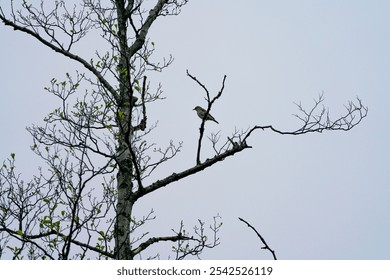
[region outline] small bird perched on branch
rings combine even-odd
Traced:
[[[195,110],[196,111],[198,116],[199,116],[199,118],[203,119],[207,111],[201,107],[200,106],[196,106],[193,110]],[[214,118],[211,114],[208,114],[206,118],[205,119],[206,121],[209,120],[216,122],[218,125],[219,123]]]

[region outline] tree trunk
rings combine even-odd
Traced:
[[[131,199],[132,189],[133,186],[131,178],[132,170],[132,165],[130,157],[130,153],[125,143],[123,143],[125,147],[122,148],[123,154],[119,158],[119,171],[117,174],[117,182],[118,194],[116,223],[115,234],[115,254],[117,259],[124,259],[128,260],[133,259],[130,243],[130,227],[133,203]]]
[[[134,202],[132,199],[133,184],[132,180],[133,168],[130,149],[131,149],[132,129],[132,102],[133,92],[130,80],[130,66],[129,62],[130,58],[127,57],[128,51],[127,33],[125,3],[121,0],[116,1],[118,21],[118,32],[120,57],[117,71],[119,79],[119,90],[120,100],[118,100],[117,118],[117,122],[119,130],[118,145],[118,154],[117,161],[119,168],[117,176],[118,195],[115,240],[115,248],[116,258],[129,260],[133,258],[130,241],[130,228],[132,209]]]

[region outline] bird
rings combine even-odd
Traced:
[[[198,116],[203,120],[204,117],[207,111],[201,107],[200,106],[196,106],[193,110],[195,110],[196,111]],[[209,120],[216,122],[218,125],[219,123],[219,122],[215,120],[213,116],[210,114],[208,114],[205,119],[206,121]]]

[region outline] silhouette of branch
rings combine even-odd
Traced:
[[[316,132],[321,133],[327,130],[337,130],[348,131],[360,123],[362,119],[366,117],[368,112],[368,107],[364,107],[361,100],[357,96],[357,103],[349,102],[348,105],[345,105],[346,113],[340,117],[332,121],[329,114],[329,110],[323,106],[319,114],[315,115],[315,111],[324,100],[323,94],[321,94],[315,102],[314,106],[308,111],[304,109],[300,104],[296,104],[301,114],[295,114],[296,117],[303,122],[302,127],[294,131],[282,131],[273,127],[272,125],[261,126],[257,125],[250,129],[242,140],[245,141],[250,136],[252,132],[258,129],[264,130],[269,129],[279,134],[286,135],[298,135]]]
[[[225,86],[225,82],[227,77],[228,76],[224,75],[221,88],[218,93],[214,98],[210,99],[210,94],[206,86],[199,81],[196,77],[191,75],[188,70],[186,72],[189,77],[196,82],[199,86],[203,88],[206,93],[206,96],[205,101],[206,99],[208,105],[200,127],[199,129],[200,131],[197,150],[196,163],[198,165],[201,163],[200,158],[201,146],[204,133],[204,128],[206,119],[209,114],[210,110],[211,112],[211,107],[216,100],[221,97],[222,94]]]
[[[246,221],[243,219],[239,217],[239,220],[243,222],[255,232],[261,241],[264,245],[265,246],[260,248],[263,249],[268,250],[272,253],[274,260],[277,260],[274,250],[271,249],[268,245],[265,240],[255,228]]]

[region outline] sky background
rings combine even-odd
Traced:
[[[344,105],[358,96],[369,109],[368,117],[350,132],[333,131],[299,136],[283,136],[267,131],[255,131],[247,142],[252,147],[208,169],[157,191],[137,203],[135,215],[146,215],[152,207],[157,217],[144,228],[154,235],[172,235],[171,228],[177,229],[182,219],[189,229],[200,219],[210,224],[214,215],[220,214],[224,224],[220,232],[220,247],[204,252],[202,259],[272,259],[270,253],[260,249],[261,245],[255,234],[237,218],[242,217],[256,227],[280,259],[390,259],[390,253],[390,135],[388,131],[390,96],[390,34],[389,1],[332,0],[252,1],[201,0],[188,2],[179,16],[158,18],[149,34],[157,49],[155,59],[172,54],[175,60],[171,67],[154,77],[153,84],[162,83],[166,99],[151,105],[148,120],[159,124],[149,138],[163,148],[171,141],[183,141],[182,152],[155,174],[154,180],[194,166],[200,121],[192,109],[197,105],[205,106],[204,93],[186,74],[186,68],[215,94],[220,90],[223,75],[227,75],[224,93],[212,108],[212,114],[221,124],[207,123],[206,134],[220,131],[222,141],[237,128],[246,129],[255,125],[272,125],[281,130],[291,131],[300,128],[300,122],[292,115],[299,112],[293,102],[300,103],[309,110],[322,91],[331,116],[338,117],[344,112]],[[39,162],[29,148],[32,140],[25,128],[33,123],[42,125],[44,116],[58,106],[57,100],[43,90],[52,77],[63,78],[66,72],[75,72],[76,64],[42,46],[33,39],[0,24],[0,79],[1,83],[0,100],[0,160],[5,160],[11,152],[16,154],[18,171],[28,178],[36,172]],[[79,45],[80,54],[92,54],[100,39],[96,38]],[[170,254],[170,243],[147,250],[142,257],[159,252],[163,259]],[[211,147],[206,144],[202,159],[214,156]]]

